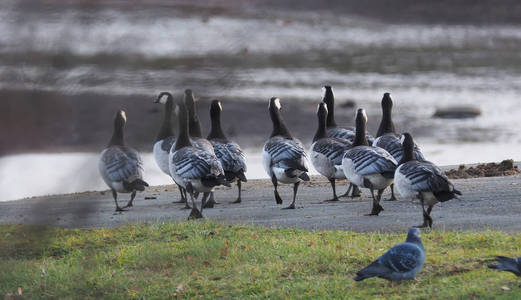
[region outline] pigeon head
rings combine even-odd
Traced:
[[[407,237],[406,242],[413,243],[419,243],[421,244],[420,230],[418,228],[414,227],[413,227],[409,229]]]

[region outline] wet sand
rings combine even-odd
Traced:
[[[347,230],[359,232],[381,231],[386,232],[403,232],[406,228],[422,223],[421,207],[408,201],[383,202],[384,211],[377,217],[364,216],[370,211],[371,201],[366,190],[361,198],[353,199],[342,198],[338,203],[325,203],[321,201],[332,196],[330,186],[322,177],[313,177],[312,182],[301,185],[297,202],[298,210],[283,210],[280,205],[275,204],[271,183],[267,180],[252,180],[244,185],[242,204],[230,204],[236,197],[236,188],[216,190],[216,200],[221,203],[212,209],[205,209],[203,213],[208,220],[232,224],[237,223],[307,229]],[[115,213],[111,192],[88,192],[75,194],[41,197],[5,202],[0,202],[0,223],[19,223],[78,228],[108,227],[137,222],[155,222],[163,220],[186,220],[190,211],[182,209],[183,205],[171,203],[179,198],[179,194],[175,186],[157,186],[137,195],[133,208],[123,213]],[[521,176],[508,176],[453,180],[454,185],[464,193],[461,199],[438,204],[434,209],[432,214],[435,230],[460,231],[477,231],[491,229],[506,231],[521,231],[519,219],[521,212],[521,203],[518,198],[521,193]],[[284,205],[288,205],[291,198],[291,186],[284,185],[280,190]],[[345,184],[341,182],[338,186],[339,194],[344,192]],[[121,195],[119,199],[123,205],[129,195]],[[384,198],[390,197],[386,192]]]

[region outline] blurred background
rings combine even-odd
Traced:
[[[112,120],[116,109],[125,109],[129,118],[126,130],[127,143],[141,151],[145,162],[145,179],[152,184],[170,184],[171,180],[159,171],[151,154],[153,143],[161,122],[163,106],[151,103],[160,91],[170,91],[180,98],[184,89],[191,88],[199,98],[199,110],[205,133],[209,132],[209,100],[220,99],[223,104],[223,126],[228,136],[244,148],[248,156],[249,178],[265,178],[260,162],[262,145],[271,130],[266,101],[273,96],[280,96],[288,128],[309,147],[316,127],[315,107],[322,97],[321,86],[332,85],[337,101],[337,123],[352,126],[355,109],[361,106],[367,110],[370,130],[374,135],[380,119],[380,100],[384,92],[391,92],[398,131],[412,132],[429,160],[442,165],[496,161],[508,158],[521,160],[521,106],[518,98],[521,92],[521,2],[516,0],[490,1],[455,0],[427,1],[399,0],[267,1],[172,1],[2,0],[0,4],[0,191],[0,201],[39,195],[106,189],[97,172],[98,153],[105,147],[112,133]],[[463,105],[482,114],[471,118],[434,118],[435,111]]]

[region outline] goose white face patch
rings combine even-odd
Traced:
[[[168,97],[167,95],[163,95],[159,100],[159,103],[164,104],[166,104]]]
[[[218,105],[220,110],[222,111],[222,106],[220,101],[219,100]]]
[[[276,98],[274,101],[276,108],[280,110],[281,108],[281,106],[279,98]]]
[[[322,87],[322,97],[325,98],[326,92],[326,88],[324,87]]]
[[[127,119],[126,112],[125,111],[121,111],[120,114],[126,123]]]

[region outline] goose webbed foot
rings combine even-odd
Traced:
[[[382,206],[378,204],[374,204],[372,208],[372,209],[371,213],[366,215],[367,216],[378,216],[380,212],[384,210]]]
[[[214,201],[209,200],[209,201],[204,204],[203,208],[214,208],[214,205],[217,203]]]
[[[347,196],[351,198],[356,198],[361,197],[361,192],[358,186],[354,185],[353,184],[352,192],[350,196],[348,195]],[[349,193],[345,193],[347,194]]]
[[[423,224],[422,224],[418,226],[414,226],[417,228],[432,228],[433,221],[429,214],[424,213],[424,219]]]
[[[242,201],[240,197],[239,197],[234,201],[233,201],[229,203],[236,204],[241,203],[241,201]]]
[[[116,206],[116,207],[115,211],[118,212],[122,212],[127,211],[124,206],[124,208],[123,208],[119,206]]]
[[[196,219],[200,219],[204,217],[203,216],[201,212],[195,207],[193,207],[191,212],[188,218],[188,220]]]
[[[185,201],[185,205],[182,209],[181,207],[182,210],[192,209],[192,207],[186,202]]]
[[[281,208],[284,209],[296,209],[296,207],[294,203],[293,203],[287,207]]]
[[[337,197],[335,197],[331,199],[324,200],[324,202],[335,202],[339,201],[339,198]]]

